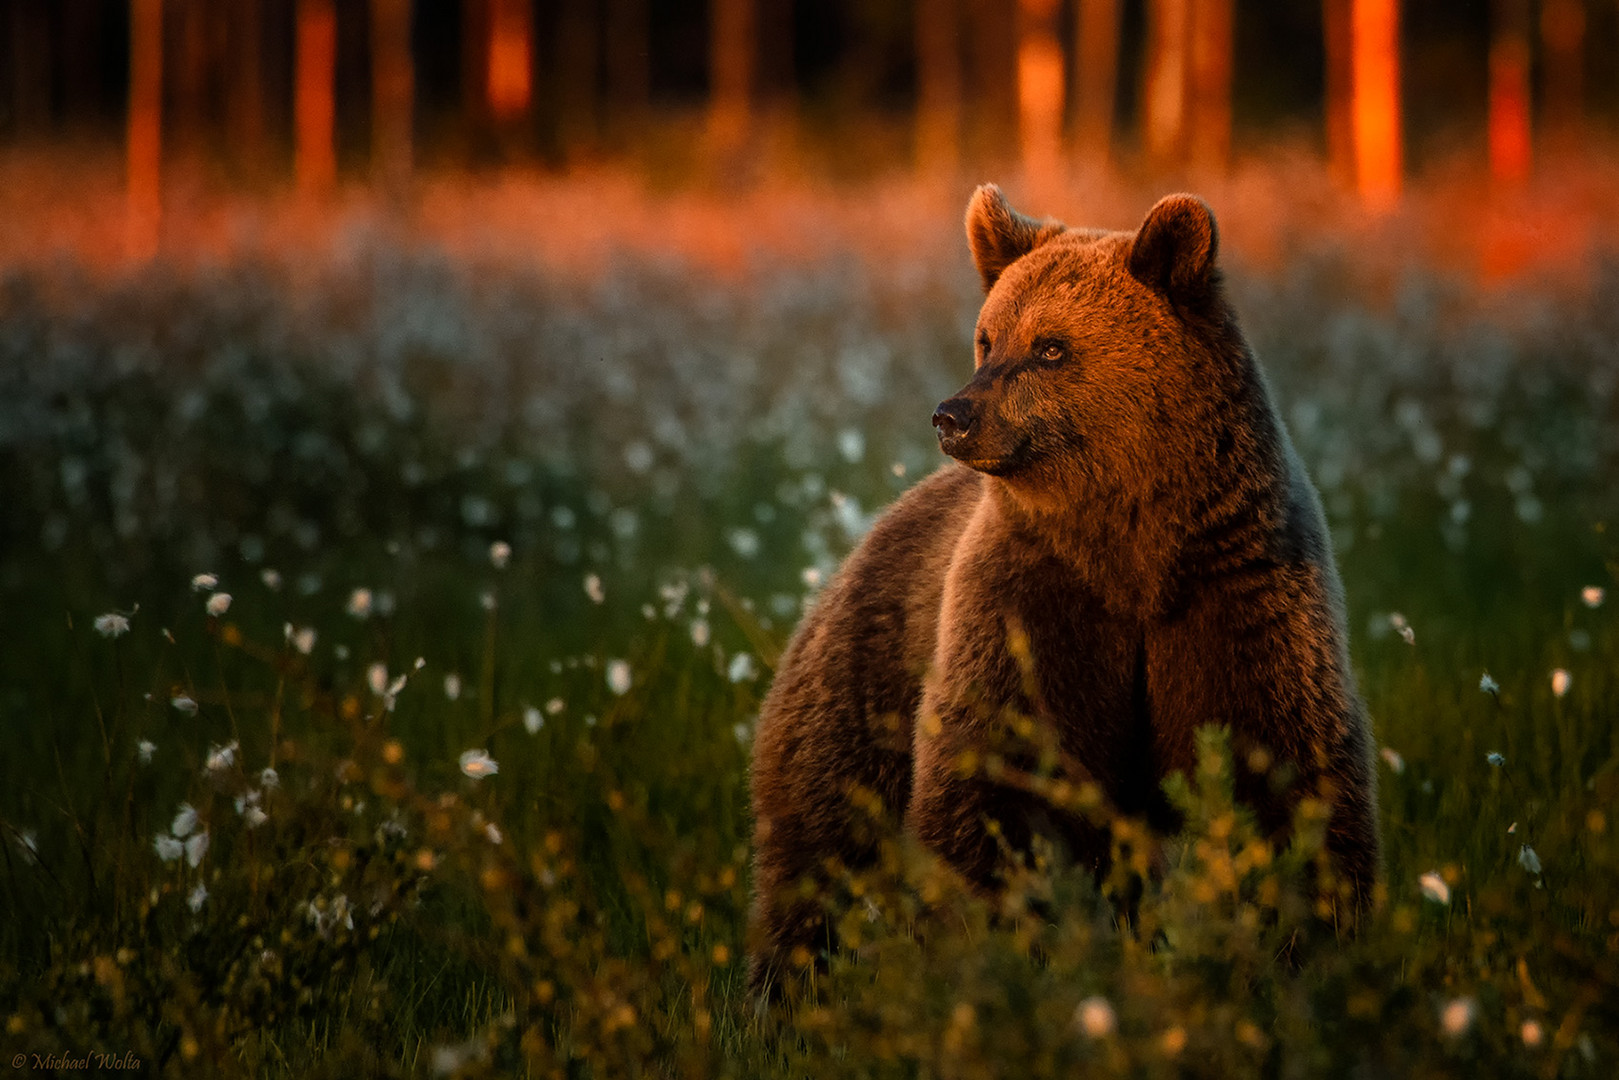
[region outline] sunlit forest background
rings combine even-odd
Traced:
[[[38,1074],[115,1068],[168,1076],[921,1077],[1611,1077],[1619,1067],[1619,630],[1619,2],[1601,0],[0,0],[0,1061]],[[897,830],[875,869],[841,876],[828,948],[776,1004],[747,997],[748,760],[759,703],[788,634],[883,506],[943,462],[927,419],[966,378],[980,293],[960,224],[973,185],[991,179],[1031,215],[1128,230],[1163,193],[1196,190],[1218,215],[1226,287],[1324,504],[1347,594],[1353,661],[1376,731],[1385,876],[1372,915],[1351,935],[1317,893],[1322,818],[1306,805],[1288,849],[1275,852],[1232,798],[1227,747],[1206,731],[1197,775],[1173,788],[1188,825],[1149,874],[1136,822],[1108,819],[1120,856],[1109,878],[1045,862],[978,896]],[[1038,795],[1085,811],[1082,793],[1038,775]]]

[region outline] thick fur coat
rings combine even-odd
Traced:
[[[1365,905],[1380,864],[1371,731],[1350,670],[1342,594],[1319,501],[1279,419],[1264,378],[1222,291],[1214,217],[1200,200],[1183,194],[1162,199],[1134,233],[1076,229],[1020,216],[990,184],[977,190],[967,210],[967,237],[987,295],[976,326],[974,377],[933,414],[942,450],[955,460],[891,506],[825,590],[786,650],[761,714],[751,773],[755,837],[752,980],[761,988],[824,945],[824,891],[838,868],[867,866],[876,855],[871,798],[980,887],[992,886],[1004,847],[1025,845],[1037,822],[1078,861],[1100,867],[1108,855],[1107,834],[1074,815],[1052,816],[1014,788],[958,766],[996,745],[1008,716],[1032,717],[1052,733],[1071,780],[1096,782],[1114,808],[1165,829],[1176,826],[1160,784],[1173,771],[1192,773],[1195,729],[1213,723],[1229,728],[1238,761],[1273,765],[1237,771],[1238,795],[1280,844],[1299,798],[1313,795],[1331,806],[1327,843],[1351,909]]]

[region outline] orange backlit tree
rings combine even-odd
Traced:
[[[566,155],[593,152],[598,149],[602,128],[602,104],[599,92],[602,44],[601,13],[595,0],[562,0],[557,15],[554,82],[556,89],[554,116],[561,151]]]
[[[230,148],[241,166],[254,171],[263,168],[266,138],[264,81],[262,59],[264,45],[262,0],[234,0],[228,30],[230,38],[229,52],[231,68],[229,83]]]
[[[1111,163],[1112,137],[1118,75],[1118,57],[1120,40],[1121,0],[1078,0],[1074,23],[1073,74],[1070,83],[1073,100],[1073,145],[1075,158],[1083,169],[1105,171]]]
[[[1189,25],[1190,40],[1187,59],[1187,143],[1192,166],[1205,175],[1220,175],[1227,167],[1231,145],[1234,11],[1234,0],[1194,0]]]
[[[1037,189],[1050,187],[1059,177],[1064,96],[1063,56],[1058,34],[1058,0],[1020,0],[1018,15],[1017,79],[1020,144],[1024,176]]]
[[[968,77],[965,96],[969,158],[985,167],[1000,168],[1015,162],[1019,157],[1018,32],[1014,5],[1006,0],[966,0]]]
[[[296,16],[294,115],[294,169],[297,190],[306,197],[324,194],[332,189],[336,174],[335,129],[335,93],[337,30],[336,13],[333,0],[297,0]]]
[[[650,13],[647,0],[607,0],[606,21],[606,81],[611,104],[610,122],[621,144],[632,144],[646,124],[651,97],[650,46]]]
[[[751,138],[757,61],[757,13],[754,0],[710,0],[710,42],[709,61],[710,97],[707,121],[707,136],[712,154],[722,169],[733,168]]]
[[[409,182],[413,161],[414,68],[411,51],[411,0],[371,0],[372,112],[372,167],[375,180],[384,191],[396,196],[402,194]]]
[[[530,0],[489,0],[487,11],[487,59],[483,66],[484,88],[489,112],[497,122],[509,123],[527,114],[531,104],[533,89],[533,9]]]
[[[163,66],[163,0],[132,0],[130,11],[130,77],[127,122],[127,191],[128,207],[127,240],[130,255],[136,258],[150,257],[157,249],[161,220],[161,190]]]
[[[1584,59],[1586,18],[1582,0],[1542,0],[1540,11],[1540,32],[1544,78],[1544,126],[1548,145],[1560,153],[1580,149],[1583,131]]]
[[[917,71],[916,162],[923,174],[953,175],[959,167],[962,112],[962,73],[961,69],[958,0],[917,0],[915,28]]]
[[[1403,175],[1399,34],[1400,11],[1399,0],[1352,0],[1351,25],[1352,81],[1352,127],[1357,187],[1364,204],[1374,210],[1387,210],[1399,199]]]
[[[1323,0],[1325,136],[1329,169],[1339,182],[1349,184],[1355,180],[1355,147],[1353,113],[1353,0]]]
[[[1492,7],[1492,36],[1489,61],[1488,149],[1492,180],[1507,186],[1521,185],[1529,178],[1532,162],[1532,142],[1530,100],[1530,51],[1531,13],[1529,0],[1494,0]]]
[[[1147,50],[1144,73],[1142,121],[1144,125],[1143,144],[1149,160],[1160,167],[1178,161],[1183,150],[1187,107],[1186,99],[1191,0],[1149,0],[1147,7]]]

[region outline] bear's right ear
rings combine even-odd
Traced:
[[[973,259],[987,293],[1008,265],[1065,229],[1061,224],[1049,221],[1039,222],[1018,213],[1008,203],[997,185],[990,183],[977,188],[968,205],[965,222],[967,235]]]
[[[1169,296],[1173,301],[1190,301],[1202,297],[1214,283],[1218,238],[1213,214],[1202,200],[1193,195],[1177,194],[1164,197],[1149,212],[1132,243],[1128,264],[1130,274],[1142,283]]]

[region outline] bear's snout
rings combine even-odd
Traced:
[[[968,398],[958,397],[947,400],[939,405],[932,416],[932,424],[935,428],[942,447],[948,448],[949,442],[966,436],[973,428],[977,419],[977,404]]]

